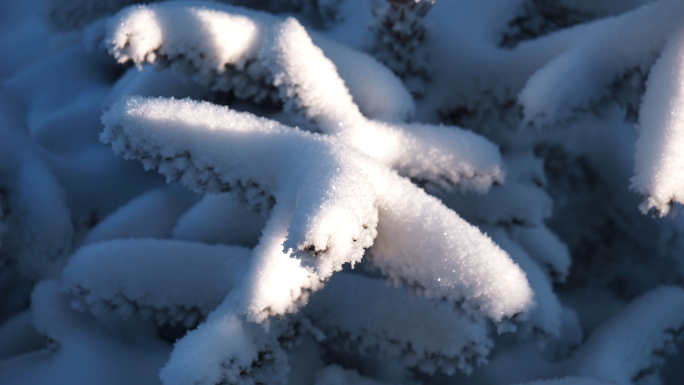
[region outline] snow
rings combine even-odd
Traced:
[[[325,254],[327,258],[320,258],[314,263],[321,276],[327,277],[343,263],[357,261],[362,257],[363,249],[372,243],[377,215],[373,194],[366,183],[354,183],[366,178],[358,162],[343,162],[354,157],[341,148],[337,149],[331,141],[280,125],[272,121],[205,103],[156,99],[133,98],[115,105],[102,117],[107,129],[101,137],[104,142],[112,142],[115,151],[125,151],[128,156],[140,157],[148,169],[157,166],[169,179],[180,176],[183,183],[196,191],[220,192],[235,189],[239,195],[257,209],[268,209],[275,197],[275,202],[297,199],[289,233],[288,244],[304,253]],[[314,218],[318,216],[341,215],[354,220],[350,222],[333,222],[334,228],[323,226],[311,228],[312,224],[300,219],[299,214]],[[159,128],[165,130],[164,138],[158,134]],[[197,108],[205,112],[198,117]],[[256,162],[252,161],[254,156],[261,158]],[[227,150],[231,157],[222,156]],[[161,146],[161,153],[155,154]],[[329,212],[323,209],[335,208]]]
[[[129,8],[118,15],[110,25],[107,43],[118,62],[132,61],[137,64],[162,61],[185,68],[180,72],[191,73],[194,80],[203,85],[214,84],[214,88],[226,90],[216,78],[229,66],[240,70],[245,64],[268,67],[268,76],[260,70],[244,70],[267,85],[272,77],[288,110],[297,115],[303,112],[305,119],[299,122],[309,127],[308,121],[314,121],[312,129],[331,134],[342,132],[346,142],[410,177],[448,189],[455,185],[484,192],[492,183],[503,180],[498,149],[483,138],[461,129],[420,124],[404,125],[398,122],[394,125],[368,120],[353,100],[374,109],[372,100],[385,100],[400,110],[395,112],[382,107],[368,114],[382,119],[399,120],[410,116],[413,106],[407,91],[374,60],[319,36],[315,39],[336,62],[332,63],[313,42],[304,28],[293,19],[286,20],[278,31],[270,32],[263,24],[276,22],[268,15],[232,7],[196,8],[179,3]],[[186,31],[162,34],[164,24],[177,24],[182,20],[195,24],[199,13],[203,14],[201,24],[222,26],[233,23],[242,33],[253,37],[225,45],[216,35],[229,36],[231,32],[210,31],[208,37],[195,32],[200,27]],[[347,85],[338,74],[336,67],[341,67],[340,74],[352,74]],[[385,90],[395,96],[390,99],[372,90]],[[250,25],[243,25],[243,20],[250,20]],[[407,162],[406,153],[414,155]],[[367,70],[358,71],[359,65]],[[172,47],[167,53],[166,45]]]
[[[654,208],[662,217],[669,212],[674,203],[684,204],[684,164],[680,154],[684,152],[684,110],[681,106],[684,99],[684,30],[680,29],[668,42],[661,56],[653,67],[649,78],[640,113],[639,130],[639,138],[636,143],[634,176],[632,180],[632,188],[645,197],[640,209],[645,213]]]
[[[271,205],[268,194],[277,190],[281,177],[280,172],[286,170],[294,151],[283,143],[289,136],[285,128],[277,123],[245,113],[238,113],[227,108],[188,100],[143,99],[137,96],[117,102],[101,117],[106,129],[100,136],[101,141],[112,144],[115,152],[125,154],[127,158],[144,156],[143,164],[147,170],[160,166],[160,170],[171,180],[182,174],[182,183],[196,192],[210,191],[215,193],[234,189],[241,194],[241,198],[257,208],[266,209]],[[221,156],[226,152],[231,153],[230,157]],[[219,166],[217,162],[226,163]],[[204,169],[211,165],[212,169]]]
[[[511,240],[506,231],[500,228],[495,228],[487,229],[485,226],[486,231],[499,246],[503,248],[520,267],[525,273],[531,288],[534,292],[535,300],[537,305],[529,320],[529,325],[555,337],[559,336],[561,329],[561,321],[562,311],[560,302],[554,292],[550,281],[541,268],[527,253],[524,249]]]
[[[299,262],[282,253],[285,237],[317,271],[321,278],[326,278],[346,262],[358,261],[372,241],[377,215],[373,196],[364,183],[353,183],[364,176],[360,168],[341,163],[340,152],[326,153],[333,145],[322,139],[246,113],[240,113],[206,103],[170,100],[133,98],[113,107],[102,119],[109,128],[102,138],[113,142],[115,150],[124,149],[138,157],[149,158],[148,151],[156,151],[164,142],[160,171],[175,176],[182,173],[182,181],[197,190],[220,191],[234,186],[242,189],[240,197],[263,209],[269,208],[274,195],[276,204],[271,215],[272,231],[268,225],[255,256],[256,275],[282,278],[262,284],[253,281],[251,313],[256,316],[268,307],[278,313],[295,310],[291,304],[299,298],[299,294],[290,295],[290,290],[298,290],[297,285],[312,286],[320,278],[308,278],[311,274],[298,266]],[[353,221],[325,221],[327,215],[340,215]],[[318,215],[328,226],[311,227]],[[259,151],[262,155],[260,163],[251,160]],[[269,188],[255,193],[247,188],[256,189],[262,186]],[[158,129],[165,129],[165,139],[157,134]],[[199,116],[195,113],[198,106],[206,111]],[[311,224],[303,219],[310,216],[314,220]],[[283,210],[281,214],[275,215],[275,209]],[[144,161],[152,168],[151,159]],[[293,287],[278,286],[279,282]],[[324,256],[313,260],[319,253]],[[223,156],[227,151],[232,157]]]
[[[415,112],[415,105],[412,97],[399,78],[372,57],[323,36],[314,32],[309,32],[312,42],[323,51],[324,55],[334,63],[338,74],[344,81],[361,113],[368,118],[386,121],[403,121],[411,119]]]
[[[474,366],[484,363],[492,345],[485,325],[475,322],[463,313],[456,310],[446,303],[434,304],[422,297],[412,297],[405,290],[387,287],[382,280],[344,273],[338,273],[327,283],[325,289],[313,295],[308,306],[302,310],[311,319],[313,324],[324,332],[327,340],[331,340],[345,347],[368,354],[377,350],[383,355],[400,357],[404,365],[415,366],[428,373],[434,373],[437,368],[451,375],[456,369],[470,374]]]
[[[272,15],[223,4],[204,2],[174,2],[158,5],[128,7],[109,20],[105,42],[111,54],[121,63],[131,61],[141,67],[143,63],[152,63],[158,66],[169,66],[203,86],[211,85],[213,89],[233,92],[241,97],[260,101],[274,98],[265,81],[267,74],[259,64],[253,61],[264,38],[265,24],[271,23]]]
[[[599,23],[587,25],[583,28],[566,31],[564,36],[558,36],[555,40],[571,39],[569,45],[564,51],[558,54],[529,78],[517,101],[523,106],[524,123],[538,127],[551,126],[577,115],[578,110],[588,110],[596,101],[608,96],[610,85],[631,69],[647,69],[653,61],[654,57],[664,44],[667,37],[678,25],[678,19],[675,15],[682,11],[682,3],[675,0],[665,0],[651,3],[621,15],[603,20]]]
[[[419,292],[432,299],[445,299],[450,302],[461,303],[466,311],[484,315],[496,321],[524,313],[534,306],[533,294],[524,273],[510,258],[507,254],[478,229],[465,221],[435,198],[418,189],[408,181],[384,170],[378,170],[382,175],[372,178],[378,191],[380,212],[378,235],[370,252],[370,262],[398,284],[405,283],[416,288]]]
[[[512,237],[554,280],[564,281],[569,273],[571,262],[571,258],[567,246],[551,231],[544,225],[536,227],[529,227],[517,226],[512,229]]]
[[[293,249],[305,266],[311,266],[320,279],[325,279],[348,262],[357,263],[378,233],[371,262],[395,280],[419,286],[430,299],[446,298],[457,303],[466,297],[472,305],[471,311],[480,312],[496,321],[524,312],[533,304],[532,293],[522,272],[492,241],[433,198],[404,179],[332,139],[288,128],[272,121],[201,102],[132,98],[115,105],[103,115],[105,130],[100,139],[113,144],[115,152],[141,159],[147,170],[157,166],[169,178],[179,178],[190,188],[201,191],[226,190],[233,186],[258,186],[264,189],[255,194],[250,189],[240,194],[249,201],[257,196],[261,208],[268,202],[267,196],[274,195],[276,204],[264,234],[255,254],[255,269],[250,275],[253,280],[248,308],[255,318],[263,321],[262,309],[276,309],[275,314],[293,311],[301,295],[299,287],[308,289],[316,279],[311,278],[284,254],[281,244]],[[278,270],[290,271],[288,287],[279,285],[276,276],[288,276]],[[330,221],[326,218],[349,218],[345,221]],[[283,147],[286,140],[292,144]]]
[[[65,258],[71,250],[71,241],[73,230],[70,209],[66,206],[64,189],[42,157],[41,149],[31,139],[18,107],[5,91],[0,87],[0,129],[3,139],[0,143],[0,183],[4,189],[6,215],[2,219],[4,231],[3,252],[17,257],[19,266],[24,273],[36,279],[58,276]]]
[[[620,313],[602,325],[591,335],[574,358],[575,372],[578,374],[620,384],[632,384],[632,379],[640,377],[662,366],[665,356],[675,351],[679,332],[684,326],[684,291],[679,287],[660,287],[635,299]]]
[[[116,330],[106,328],[97,320],[87,315],[76,313],[69,307],[68,298],[59,292],[59,281],[44,281],[36,285],[32,298],[31,311],[35,328],[49,339],[51,349],[44,349],[11,358],[0,362],[0,377],[4,383],[20,385],[34,385],[40,383],[85,384],[96,383],[106,385],[122,384],[142,385],[159,383],[158,377],[158,369],[168,358],[170,347],[156,339],[154,332],[141,328],[131,335],[118,334]],[[137,325],[129,325],[130,330],[135,330]]]
[[[302,26],[294,19],[290,18],[277,27],[271,42],[262,51],[264,61],[274,75],[275,81],[285,102],[285,109],[296,115],[302,115],[304,127],[312,125],[311,129],[335,136],[384,164],[396,169],[403,175],[448,189],[454,185],[483,192],[493,183],[503,181],[498,149],[484,138],[459,128],[418,124],[386,123],[367,119],[360,112],[334,65],[313,42]]]
[[[160,377],[165,385],[180,385],[187,384],[210,385],[221,383],[265,383],[277,385],[285,385],[286,375],[289,370],[285,353],[278,342],[275,330],[265,331],[260,325],[247,322],[233,312],[233,303],[230,296],[220,307],[210,314],[207,320],[176,343],[169,361],[160,372]]]
[[[206,75],[212,70],[218,72],[229,63],[239,67],[244,66],[247,58],[254,56],[259,47],[259,40],[263,38],[260,27],[248,17],[238,14],[232,14],[199,7],[184,7],[179,3],[175,3],[171,6],[130,7],[109,20],[109,33],[106,40],[114,57],[121,62],[132,61],[138,64],[145,61],[153,62],[158,55],[173,58],[193,52],[185,58],[190,64],[201,65],[200,72]],[[193,23],[195,34],[186,34],[184,29],[172,28],[180,22]],[[195,41],[203,41],[205,45],[198,45]]]
[[[172,231],[174,239],[186,240],[211,244],[241,245],[247,247],[252,247],[257,244],[262,230],[265,225],[266,218],[257,212],[250,211],[230,193],[221,194],[207,194],[196,204],[180,217]]]
[[[324,54],[321,49],[314,45],[306,31],[294,18],[289,18],[274,27],[273,36],[264,48],[262,54],[267,65],[274,75],[274,84],[280,88],[281,99],[285,100],[285,109],[295,112],[304,108],[305,117],[327,133],[334,134],[345,129],[347,125],[353,124],[363,116],[355,104],[344,83],[339,76],[327,76],[337,73],[336,67]]]
[[[545,219],[551,216],[552,208],[552,200],[544,189],[533,184],[511,180],[501,185],[493,186],[487,194],[481,195],[469,193],[447,195],[443,197],[444,202],[466,218],[489,224],[512,223],[521,224],[525,226],[540,226]]]
[[[266,100],[277,101],[277,94],[272,86],[271,75],[257,59],[265,38],[269,33],[271,25],[277,22],[278,18],[269,14],[229,5],[202,1],[189,2],[185,1],[126,8],[108,22],[108,31],[105,43],[114,57],[120,62],[132,61],[139,66],[146,62],[160,67],[169,66],[202,85],[210,85],[214,89],[232,92],[241,99],[252,99],[258,102]],[[322,35],[314,34],[315,41],[335,63],[346,82],[355,101],[362,106],[362,112],[370,117],[386,120],[406,119],[413,115],[414,106],[411,97],[396,76],[370,56],[330,40]]]
[[[0,65],[0,78],[4,79],[31,62],[37,60],[43,56],[46,50],[50,48],[50,35],[48,29],[43,22],[35,17],[34,10],[40,7],[40,0],[28,0],[12,6],[3,7],[0,17],[0,51],[13,53],[5,57]],[[32,44],[25,44],[28,40]]]
[[[290,250],[284,251],[282,246],[286,240],[293,200],[286,198],[285,202],[275,205],[263,231],[259,244],[254,249],[254,261],[244,278],[245,282],[243,291],[236,294],[242,301],[237,305],[252,321],[263,322],[270,317],[295,312],[307,303],[309,292],[323,288],[322,277],[303,268],[300,260],[292,257]]]
[[[187,210],[195,199],[187,190],[171,189],[167,188],[150,191],[138,197],[108,216],[94,227],[82,241],[82,245],[113,239],[148,238],[155,238],[162,239],[171,237],[173,227],[181,214]]]
[[[682,0],[515,0],[452,0],[435,2],[429,13],[391,31],[382,25],[386,0],[290,0],[170,1],[128,6],[129,0],[34,0],[0,5],[0,263],[0,383],[16,385],[284,384],[319,385],[442,384],[510,385],[679,384],[676,372],[661,368],[681,339],[684,317],[682,219],[643,217],[636,207],[664,215],[680,209],[678,150],[682,40]],[[408,31],[412,51],[386,60],[404,80],[368,53]],[[401,72],[408,61],[427,71]],[[680,368],[682,357],[674,355],[668,365]],[[520,130],[526,126],[555,130]]]
[[[78,296],[79,300],[74,303],[83,310],[87,308],[97,314],[115,310],[126,318],[136,313],[146,318],[154,318],[158,324],[183,324],[190,328],[195,325],[220,303],[230,290],[238,284],[249,263],[252,251],[240,247],[230,246],[210,246],[204,244],[172,240],[132,239],[98,242],[80,249],[72,256],[63,274],[63,289]]]
[[[21,263],[27,263],[29,271],[35,269],[38,276],[47,277],[55,277],[62,266],[64,256],[71,250],[70,240],[73,232],[69,210],[65,205],[62,187],[45,165],[35,162],[21,165],[16,172],[15,186],[16,190],[10,197],[10,203],[16,210],[13,214],[16,226],[11,229],[17,231],[24,245],[17,245],[26,259]]]

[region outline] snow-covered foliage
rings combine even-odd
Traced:
[[[684,29],[682,0],[224,0],[220,1],[32,0],[0,5],[0,133],[0,385],[85,384],[183,385],[266,384],[339,385],[425,384],[532,385],[679,384],[684,375],[677,347],[684,331],[684,222],[677,215],[684,204],[683,161]]]
[[[310,280],[327,279],[344,264],[360,262],[365,249],[373,245],[371,263],[396,281],[418,286],[428,297],[458,302],[465,299],[471,309],[498,321],[525,311],[532,305],[532,296],[523,273],[491,240],[427,194],[364,154],[329,136],[314,135],[268,120],[206,103],[183,100],[131,98],[116,104],[103,115],[104,131],[100,140],[112,144],[115,151],[127,157],[141,160],[147,169],[156,168],[170,180],[180,179],[184,185],[197,192],[235,191],[247,204],[261,211],[273,208],[257,249],[266,254],[255,254],[256,276],[264,276],[266,271],[274,270],[271,276],[259,278],[249,296],[255,296],[256,303],[247,306],[258,314],[265,308],[276,314],[292,311],[291,304],[278,301],[271,303],[261,291],[301,292],[298,284],[307,289],[313,284]],[[282,274],[275,270],[279,260],[290,261],[288,249],[311,271],[292,265],[302,272],[292,276],[293,280],[276,289],[270,279]],[[283,239],[279,243],[266,238],[268,228]],[[424,223],[421,218],[426,215],[433,217],[433,223]],[[446,238],[446,232],[456,228],[460,231]],[[412,224],[410,234],[406,230],[405,224]],[[297,302],[299,297],[282,300]],[[292,18],[284,23],[296,23]]]
[[[429,79],[429,72],[427,66],[428,53],[423,44],[426,37],[426,29],[423,20],[436,0],[387,0],[385,4],[373,10],[375,19],[373,27],[375,34],[375,45],[373,50],[376,57],[402,79],[404,80],[413,93],[420,96],[425,88],[423,83]]]
[[[669,212],[671,203],[684,203],[682,173],[684,165],[680,154],[684,153],[684,147],[682,131],[684,127],[684,112],[682,106],[684,95],[684,28],[671,37],[651,72],[640,113],[639,138],[636,145],[635,164],[635,175],[632,181],[634,188],[647,198],[640,208],[646,212],[654,207],[663,216]]]

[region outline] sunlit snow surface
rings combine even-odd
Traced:
[[[424,20],[427,36],[413,42],[429,53],[424,95],[415,99],[400,78],[374,57],[373,11],[383,0],[172,1],[130,6],[130,0],[33,0],[0,5],[0,160],[0,384],[159,384],[172,385],[257,384],[364,385],[432,383],[557,385],[658,384],[660,368],[675,349],[684,328],[684,291],[678,286],[655,287],[681,282],[680,244],[681,222],[662,222],[647,228],[620,211],[577,253],[606,212],[559,217],[575,199],[603,209],[585,190],[610,185],[602,199],[636,210],[641,194],[641,210],[668,214],[684,202],[682,172],[682,0],[572,1],[438,0]],[[561,8],[587,22],[555,31],[535,31],[508,48],[500,45],[502,35],[541,16],[525,13],[540,5]],[[576,261],[594,260],[613,281],[578,284]],[[640,248],[627,243],[605,262],[595,246],[613,242],[613,235],[656,247]],[[571,175],[565,196],[553,190],[559,176],[548,171]],[[630,108],[637,115],[636,134],[622,118]],[[563,161],[551,169],[549,154],[559,150]],[[576,229],[578,239],[556,230]]]

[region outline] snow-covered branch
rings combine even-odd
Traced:
[[[209,312],[219,305],[231,289],[238,283],[248,267],[251,251],[243,248],[224,246],[212,246],[196,243],[177,241],[144,239],[140,240],[119,240],[96,243],[83,248],[73,255],[63,274],[63,288],[79,297],[79,306],[100,314],[113,310],[127,318],[134,314],[153,319],[160,324],[181,324],[189,328],[196,326]]]
[[[295,19],[288,19],[276,28],[271,42],[264,47],[261,54],[275,77],[275,83],[279,88],[287,110],[296,115],[301,115],[305,125],[313,125],[313,130],[336,136],[345,142],[410,178],[435,185],[448,190],[454,186],[485,192],[491,184],[503,180],[498,149],[485,139],[470,132],[455,127],[383,122],[368,119],[362,115],[332,62],[326,58],[323,51],[315,46],[303,27]]]
[[[682,11],[682,2],[675,0],[654,1],[624,14],[560,32],[532,42],[520,44],[516,49],[521,55],[533,49],[552,55],[550,60],[529,77],[518,99],[523,108],[524,123],[538,127],[552,126],[587,112],[598,103],[611,98],[611,86],[627,75],[632,71],[647,73],[668,37],[681,25],[676,15]]]
[[[231,93],[239,99],[278,102],[278,92],[272,83],[272,76],[259,60],[258,55],[264,40],[270,32],[270,26],[280,20],[273,15],[230,5],[201,1],[188,2],[173,2],[125,9],[110,20],[105,43],[112,55],[121,63],[130,61],[140,66],[148,62],[159,67],[170,67],[194,81],[213,89]],[[414,107],[410,96],[401,83],[390,71],[369,56],[318,35],[315,40],[335,62],[363,113],[370,117],[385,119],[403,119],[412,115]]]
[[[393,279],[415,285],[430,298],[462,302],[468,309],[498,321],[528,310],[532,304],[532,295],[524,275],[507,255],[478,230],[411,183],[333,138],[311,134],[283,126],[275,122],[205,103],[169,100],[133,98],[115,105],[102,117],[106,129],[100,138],[126,157],[140,159],[148,169],[156,167],[170,179],[180,178],[186,186],[199,191],[231,190],[233,186],[253,186],[238,191],[247,202],[262,208],[274,197],[276,203],[255,255],[251,296],[262,299],[263,289],[289,297],[290,289],[274,289],[261,270],[284,276],[270,261],[280,260],[288,265],[288,248],[323,280],[347,262],[358,262],[376,237],[371,263]],[[265,309],[278,313],[294,310],[288,305],[253,300],[260,304],[249,313],[258,314]],[[313,281],[303,272],[291,276],[296,287],[311,287]],[[425,222],[422,217],[429,213],[434,222]]]
[[[676,344],[681,340],[684,329],[684,291],[679,287],[660,287],[632,301],[629,306],[599,328],[592,334],[573,358],[572,372],[582,376],[592,377],[627,385],[657,370],[664,364],[665,358],[677,352]]]
[[[484,364],[493,342],[487,337],[486,326],[475,321],[445,303],[435,304],[419,297],[411,297],[405,290],[389,287],[381,280],[341,273],[336,275],[326,284],[326,288],[312,296],[310,304],[302,311],[312,320],[314,325],[326,333],[326,339],[334,345],[372,355],[377,350],[380,354],[399,357],[405,365],[418,367],[429,374],[440,368],[444,373],[453,373],[456,369],[470,374],[474,366]]]
[[[632,188],[646,198],[640,207],[644,214],[654,208],[662,216],[666,215],[674,204],[684,204],[684,180],[681,176],[684,172],[684,163],[681,155],[684,151],[684,112],[681,107],[684,97],[684,29],[680,29],[668,42],[662,54],[652,69],[640,113],[639,138],[636,143],[635,164],[635,174],[632,180]]]

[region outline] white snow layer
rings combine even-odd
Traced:
[[[277,325],[272,325],[267,332],[261,325],[246,321],[234,313],[234,304],[229,296],[215,311],[210,314],[206,321],[190,332],[176,343],[169,361],[160,373],[160,377],[165,385],[181,385],[194,384],[198,385],[233,384],[264,384],[283,385],[287,383],[287,373],[289,369],[286,354],[278,342]]]
[[[262,80],[263,86],[275,84],[279,87],[286,109],[304,115],[304,124],[315,123],[312,129],[330,134],[340,133],[346,142],[410,177],[448,189],[454,186],[484,191],[494,182],[503,181],[498,148],[482,137],[459,128],[416,124],[401,124],[401,120],[411,115],[413,107],[409,94],[394,75],[370,57],[319,36],[315,36],[316,42],[322,45],[323,50],[314,44],[304,28],[293,18],[281,23],[273,16],[240,8],[208,3],[201,7],[180,2],[128,8],[111,20],[107,43],[112,54],[121,62],[132,61],[137,64],[170,62],[172,66],[183,67],[199,83],[226,90],[217,79],[238,83],[242,77],[225,71],[251,66],[242,71]],[[389,106],[399,106],[397,111],[378,105],[378,100]],[[242,37],[228,43],[223,41],[236,34]],[[370,120],[361,113],[369,116],[395,123]],[[358,105],[373,109],[370,113],[359,109]],[[179,30],[176,25],[197,25]],[[350,80],[346,83],[338,74],[347,75]],[[333,63],[325,54],[338,61]],[[257,65],[259,70],[250,70]],[[269,26],[275,24],[273,32]]]
[[[510,258],[487,237],[440,202],[395,173],[332,137],[311,134],[245,113],[241,113],[207,103],[185,100],[132,98],[116,104],[101,117],[106,128],[100,138],[128,158],[140,159],[148,170],[155,167],[169,179],[180,178],[186,186],[199,191],[238,190],[243,198],[254,205],[270,206],[273,195],[276,203],[259,245],[255,251],[251,290],[245,297],[261,300],[245,303],[254,318],[263,320],[262,311],[277,309],[291,311],[302,289],[312,288],[316,280],[325,279],[347,262],[358,262],[377,236],[372,252],[372,263],[397,282],[405,282],[419,289],[430,298],[465,304],[469,309],[498,321],[528,310],[533,304],[533,294],[522,271]],[[290,251],[317,277],[312,277],[288,255]],[[275,301],[265,292],[270,292],[286,302]],[[285,288],[274,282],[289,281]],[[265,277],[280,277],[276,281]]]
[[[411,296],[406,290],[388,287],[383,280],[369,278],[358,275],[338,273],[327,283],[325,289],[313,295],[310,302],[302,312],[312,320],[313,325],[326,333],[326,337],[347,348],[370,354],[377,351],[382,355],[400,357],[404,365],[417,366],[425,372],[432,373],[438,368],[451,375],[457,370],[471,374],[474,365],[483,364],[493,344],[487,336],[486,326],[476,322],[447,303],[434,304],[424,298]]]
[[[247,60],[257,54],[263,34],[261,26],[252,18],[261,19],[269,17],[265,14],[224,5],[213,4],[217,9],[196,6],[197,2],[176,2],[161,6],[157,5],[127,7],[108,21],[108,32],[106,40],[112,54],[120,62],[132,61],[137,64],[147,62],[152,63],[160,56],[172,60],[182,56],[205,76],[209,76],[211,71],[218,73],[227,65],[244,66]],[[218,9],[230,10],[234,12],[222,12]]]
[[[253,248],[258,242],[261,231],[265,225],[266,219],[263,215],[249,210],[230,193],[222,194],[207,194],[195,205],[180,217],[172,231],[174,240],[176,239],[214,244],[238,245]]]
[[[454,185],[485,192],[493,182],[502,181],[501,160],[497,147],[483,137],[459,128],[421,124],[392,123],[370,120],[363,116],[337,71],[336,67],[312,41],[304,28],[292,17],[274,27],[274,36],[261,52],[264,61],[275,77],[275,84],[279,87],[286,109],[296,115],[302,115],[304,126],[313,125],[313,130],[337,136],[342,140],[404,175],[448,189]]]
[[[338,73],[351,93],[362,114],[368,118],[389,121],[402,121],[412,118],[415,112],[415,107],[412,96],[400,80],[393,73],[377,62],[375,58],[313,32],[309,32],[313,43],[321,49],[326,57],[334,63]]]
[[[171,240],[138,239],[101,242],[79,249],[72,257],[63,274],[63,288],[79,297],[78,305],[82,308],[88,308],[98,314],[113,310],[128,318],[136,312],[146,318],[153,318],[160,324],[182,324],[188,327],[193,327],[222,301],[227,294],[241,279],[247,268],[252,253],[249,249],[227,246],[210,246],[204,244]]]
[[[164,239],[171,236],[173,227],[182,213],[188,209],[195,199],[187,191],[167,188],[147,192],[129,202],[97,224],[82,241],[82,245],[113,239],[148,238]]]
[[[33,279],[57,277],[72,247],[73,235],[73,227],[70,209],[66,206],[64,189],[46,162],[42,159],[43,149],[33,141],[21,113],[22,107],[0,86],[0,165],[0,187],[5,191],[7,216],[3,216],[1,226],[4,234],[3,251],[17,260],[21,271]]]
[[[370,262],[397,283],[406,283],[431,299],[445,299],[461,304],[468,311],[477,310],[496,321],[530,310],[534,305],[533,294],[524,272],[487,236],[449,209],[440,201],[389,170],[378,168],[378,174],[370,180],[375,184],[379,199],[380,215],[378,226],[378,235],[370,251]]]
[[[287,239],[293,204],[292,199],[285,198],[284,202],[276,204],[263,231],[261,240],[254,250],[254,260],[249,271],[245,276],[244,292],[239,293],[243,303],[238,304],[252,321],[263,322],[269,317],[295,312],[307,302],[309,293],[323,287],[321,277],[303,268],[298,259],[292,257],[291,250],[284,251],[283,246]],[[341,269],[341,263],[337,270]]]
[[[275,97],[268,71],[256,60],[265,36],[269,33],[270,26],[280,19],[272,15],[230,5],[202,1],[186,2],[182,1],[126,8],[109,20],[106,43],[113,56],[120,62],[132,61],[139,66],[146,62],[159,66],[170,66],[203,85],[211,85],[213,89],[234,92],[238,98],[252,98],[258,101]],[[332,41],[322,36],[316,36],[316,41],[335,63],[344,77],[356,102],[363,107],[362,112],[369,117],[386,120],[401,120],[411,117],[415,108],[412,98],[401,82],[393,73],[370,56]]]
[[[141,331],[119,334],[88,314],[80,314],[69,307],[69,297],[60,292],[60,284],[56,281],[42,281],[35,286],[32,294],[31,311],[34,326],[39,333],[45,336],[51,349],[44,349],[19,356],[0,362],[0,382],[13,385],[56,384],[89,384],[116,385],[120,384],[141,385],[159,383],[158,370],[168,358],[171,348],[166,343],[159,341],[154,332],[149,333]]]
[[[111,142],[116,152],[123,152],[126,157],[140,158],[147,169],[156,167],[170,179],[180,177],[184,184],[193,190],[214,192],[236,190],[240,197],[258,208],[267,209],[273,202],[289,204],[288,200],[296,201],[289,228],[288,245],[304,255],[311,254],[309,261],[323,278],[341,268],[341,263],[359,261],[365,248],[371,246],[377,221],[377,211],[374,194],[366,180],[367,176],[353,153],[325,138],[289,128],[272,121],[207,103],[158,99],[132,98],[116,104],[102,117],[106,128],[101,138],[104,142]]]
[[[511,235],[514,240],[527,251],[528,254],[555,280],[564,281],[569,272],[571,261],[570,253],[566,245],[559,239],[557,235],[550,230],[544,225],[533,227],[514,226],[511,230]]]
[[[640,111],[639,137],[636,143],[635,160],[635,174],[632,180],[632,188],[644,196],[645,200],[639,208],[645,213],[654,208],[662,216],[666,215],[674,203],[684,204],[684,29],[680,29],[676,34],[671,37],[660,57],[652,69],[647,84],[647,88]]]
[[[526,251],[515,242],[511,240],[506,230],[500,227],[492,227],[486,230],[497,244],[501,246],[524,271],[531,287],[535,294],[535,298],[538,305],[530,317],[529,324],[550,335],[558,337],[561,330],[561,320],[562,310],[561,305],[554,291],[549,278],[543,271],[539,265],[530,257]]]
[[[579,111],[587,111],[598,101],[610,96],[610,85],[633,69],[638,69],[646,72],[668,37],[681,23],[678,15],[684,12],[684,3],[677,0],[663,0],[652,2],[629,12],[575,29],[569,29],[536,42],[524,43],[520,45],[521,51],[526,51],[526,45],[542,51],[548,50],[546,42],[555,46],[549,50],[558,52],[552,59],[529,78],[518,99],[519,103],[523,106],[524,122],[539,127],[551,126],[576,116]]]
[[[104,106],[109,106],[125,96],[137,95],[142,96],[186,97],[190,97],[194,99],[203,99],[209,92],[195,82],[193,82],[180,76],[171,69],[156,69],[150,66],[146,66],[140,69],[134,67],[128,69],[116,82],[112,88],[108,96],[103,103]]]
[[[443,199],[446,204],[454,209],[467,219],[491,225],[511,223],[529,226],[542,226],[544,219],[550,217],[552,212],[552,200],[543,188],[533,184],[510,180],[502,185],[493,186],[486,194],[458,193],[444,196]]]
[[[594,331],[573,358],[573,374],[599,379],[623,385],[633,384],[633,379],[656,370],[663,365],[667,356],[674,354],[677,350],[676,346],[684,326],[684,291],[679,287],[660,287],[633,300],[625,309]]]

